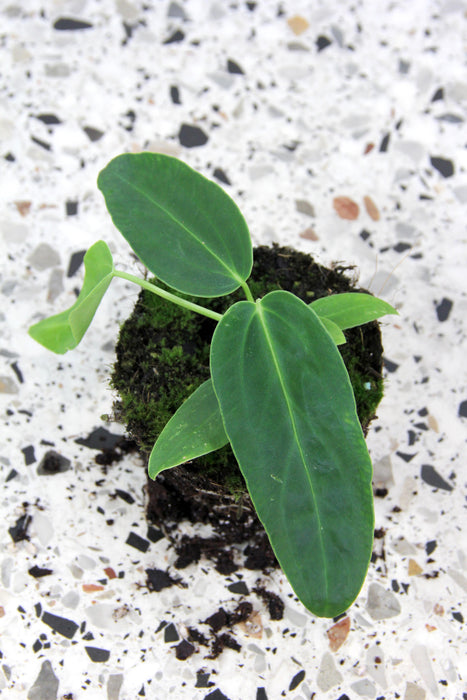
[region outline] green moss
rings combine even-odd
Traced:
[[[122,325],[116,349],[117,358],[110,382],[120,397],[114,405],[114,416],[126,424],[130,435],[137,441],[142,452],[148,456],[157,437],[169,419],[186,398],[204,381],[209,378],[209,348],[215,322],[205,317],[185,310],[143,290],[130,318]],[[287,289],[306,301],[324,296],[332,291],[339,292],[352,290],[352,283],[341,269],[329,270],[318,265],[308,256],[283,248],[262,248],[255,250],[255,265],[249,284],[253,297],[257,298],[274,289]],[[372,323],[362,328],[346,331],[347,342],[341,350],[354,390],[360,420],[364,430],[373,416],[382,395],[381,362],[382,351],[378,324]],[[226,447],[190,463],[190,471],[201,473],[214,483],[226,485],[230,494],[239,499],[245,490],[244,481],[230,447]],[[222,313],[236,301],[245,298],[240,290],[227,297],[212,299],[189,299]]]

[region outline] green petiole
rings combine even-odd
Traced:
[[[127,280],[139,285],[157,295],[182,307],[217,321],[221,321],[222,315],[216,312],[184,299],[148,282],[143,279],[122,271],[114,270],[113,275]]]

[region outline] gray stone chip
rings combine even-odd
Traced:
[[[50,661],[47,660],[43,662],[41,669],[37,678],[33,685],[30,689],[27,696],[28,700],[56,700],[59,686],[59,681],[53,671]]]
[[[366,608],[373,620],[380,620],[390,618],[398,615],[401,611],[401,606],[395,595],[391,592],[384,589],[383,587],[376,583],[372,583],[369,588],[368,592],[368,596],[366,604]]]

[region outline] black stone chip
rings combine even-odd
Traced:
[[[175,648],[176,658],[179,660],[185,660],[189,658],[195,652],[195,648],[193,644],[192,644],[186,640],[182,640]]]
[[[229,73],[234,74],[244,75],[244,71],[243,70],[239,65],[239,64],[234,61],[230,59],[228,59],[227,64],[227,70]]]
[[[440,100],[444,99],[444,89],[441,87],[436,90],[431,100],[431,102],[439,101]]]
[[[36,565],[35,565],[29,569],[28,573],[35,578],[39,578],[53,574],[53,570],[45,568],[41,568]]]
[[[306,674],[305,670],[301,670],[296,674],[295,675],[291,681],[289,687],[289,691],[295,690],[298,686],[304,679]]]
[[[379,148],[379,152],[387,152],[389,144],[390,138],[390,134],[388,133],[386,134],[385,134],[382,140]]]
[[[179,43],[183,41],[185,37],[185,36],[184,32],[180,30],[176,30],[170,37],[163,42],[164,45],[172,44],[173,43]]]
[[[84,250],[73,253],[71,257],[68,268],[67,275],[68,278],[72,277],[77,271],[80,268],[83,261],[86,250]],[[68,207],[68,201],[66,205]],[[68,214],[68,208],[67,212]]]
[[[446,178],[451,177],[454,173],[454,165],[452,161],[448,159],[441,157],[430,157],[430,161],[433,167],[440,172],[442,176]]]
[[[146,569],[147,579],[147,584],[148,588],[152,591],[159,592],[165,588],[168,588],[181,582],[182,579],[174,578],[166,571],[155,569]]]
[[[46,612],[45,611],[41,619],[43,622],[59,634],[71,640],[80,626],[73,621],[47,612]]]
[[[227,589],[231,592],[240,595],[249,595],[249,589],[247,585],[244,581],[238,581],[227,586]]]
[[[265,688],[263,687],[259,687],[258,689],[257,687],[256,700],[268,700],[268,699]]]
[[[118,445],[122,438],[122,435],[113,434],[104,428],[100,427],[91,432],[86,438],[79,438],[75,440],[76,443],[92,449],[101,450],[112,450]]]
[[[18,473],[15,469],[11,469],[5,480],[5,482],[8,482],[14,478],[18,475]]]
[[[210,673],[199,670],[197,673],[197,680],[195,686],[197,688],[206,688],[213,687],[215,684],[211,681],[209,681]]]
[[[131,532],[128,537],[125,543],[135,548],[144,553],[148,550],[150,544],[149,541],[143,538],[135,533]]]
[[[467,400],[463,400],[459,405],[458,413],[459,417],[466,417],[467,419]]]
[[[32,516],[28,515],[24,515],[18,518],[14,526],[10,527],[8,531],[12,539],[15,543],[25,540],[29,540],[29,535],[28,537],[27,531],[32,520]]]
[[[323,35],[321,35],[317,38],[316,43],[316,45],[318,49],[319,52],[325,49],[331,45],[332,41],[327,37]]]
[[[436,311],[439,322],[443,322],[447,320],[449,316],[453,306],[453,302],[447,298],[443,298],[436,306]]]
[[[386,370],[391,373],[395,372],[398,369],[399,365],[385,357],[383,359],[383,365]]]
[[[19,368],[18,364],[15,360],[15,362],[11,363],[11,367],[15,373],[20,383],[24,383],[24,380],[23,375],[20,369]]]
[[[398,242],[393,248],[395,252],[401,253],[406,251],[412,248],[411,244],[410,244],[403,242]]]
[[[174,104],[181,104],[180,93],[179,88],[175,86],[171,86],[170,91],[170,95],[171,99]]]
[[[37,145],[44,149],[44,150],[51,151],[51,145],[48,143],[36,137],[32,136],[31,135],[31,140]]]
[[[30,445],[21,449],[22,452],[24,456],[25,463],[27,466],[37,461],[35,455],[34,446]]]
[[[110,651],[108,650],[90,646],[85,646],[85,649],[89,657],[93,662],[100,663],[107,662],[110,657]]]
[[[78,212],[78,202],[76,201],[67,201],[65,207],[66,205],[66,215],[69,216],[76,216]]]
[[[179,139],[181,145],[188,148],[197,147],[201,146],[207,143],[208,137],[204,131],[199,127],[191,125],[186,124],[182,124],[178,135]]]
[[[432,465],[422,465],[421,472],[421,478],[429,485],[435,488],[444,490],[448,491],[452,491],[453,487],[446,481],[445,481]]]
[[[408,463],[415,457],[417,453],[409,454],[411,453],[405,453],[398,451],[396,451],[396,455],[401,458],[401,459],[407,463]]]
[[[129,504],[133,504],[135,501],[134,497],[129,493],[128,492],[121,489],[116,489],[115,494],[117,496]]]
[[[219,181],[225,184],[230,185],[231,185],[231,183],[229,179],[225,173],[221,168],[216,168],[213,172],[214,177]]]
[[[457,621],[463,624],[464,620],[462,613],[457,611],[452,613],[453,618]]]
[[[68,471],[71,467],[71,461],[53,450],[49,450],[44,456],[37,469],[37,475],[52,475]]]
[[[222,693],[218,688],[207,695],[205,696],[203,700],[230,700],[227,696]]]
[[[88,22],[71,18],[67,18],[63,17],[65,18],[60,18],[53,23],[53,28],[60,31],[71,31],[88,29],[93,27],[93,24]]]
[[[91,142],[95,142],[99,140],[104,136],[104,132],[92,127],[84,127],[83,129],[86,134],[90,140]]]
[[[147,532],[146,536],[148,540],[153,543],[157,543],[160,540],[164,538],[164,535],[162,531],[152,526],[149,526]]]
[[[165,627],[164,632],[164,639],[165,643],[177,642],[180,638],[175,626],[173,623],[170,623]]]
[[[35,118],[47,125],[57,125],[62,123],[62,122],[56,115],[49,113],[45,113],[47,114],[40,114],[35,116]]]
[[[431,555],[434,550],[436,549],[437,545],[437,541],[435,540],[431,540],[425,543],[425,549],[427,556]]]

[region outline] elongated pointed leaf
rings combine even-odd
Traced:
[[[249,277],[252,265],[252,250],[249,232],[242,214],[231,198],[217,185],[175,158],[160,153],[122,154],[110,162],[98,177],[98,185],[104,195],[107,207],[115,224],[144,264],[160,279],[180,292],[203,297],[222,296],[235,290]]]
[[[332,295],[318,299],[311,303],[310,306],[322,319],[324,317],[332,321],[342,330],[354,327],[377,319],[387,314],[397,314],[398,312],[388,303],[383,300],[368,294],[354,292],[356,293],[344,293]]]
[[[328,332],[331,336],[336,345],[339,345],[347,343],[345,337],[342,331],[333,321],[328,318],[324,316],[319,316],[320,320]]]
[[[29,335],[38,342],[48,349],[58,354],[63,354],[78,345],[90,324],[113,276],[114,270],[112,255],[105,241],[98,241],[87,251],[84,257],[85,274],[82,288],[77,300],[68,310],[47,318],[35,324],[29,328]]]
[[[217,399],[212,386],[213,381],[209,380],[200,385],[179,408],[166,425],[157,440],[151,453],[148,468],[150,478],[155,479],[160,472],[206,454],[222,447],[228,443]]]
[[[371,554],[373,533],[372,467],[356,412],[354,397],[345,367],[334,343],[314,312],[295,296],[287,292],[277,291],[268,294],[258,302],[238,302],[227,311],[214,332],[211,350],[211,373],[226,431],[246,481],[251,497],[278,559],[295,592],[305,606],[319,616],[332,617],[347,609],[358,594],[365,577]]]

